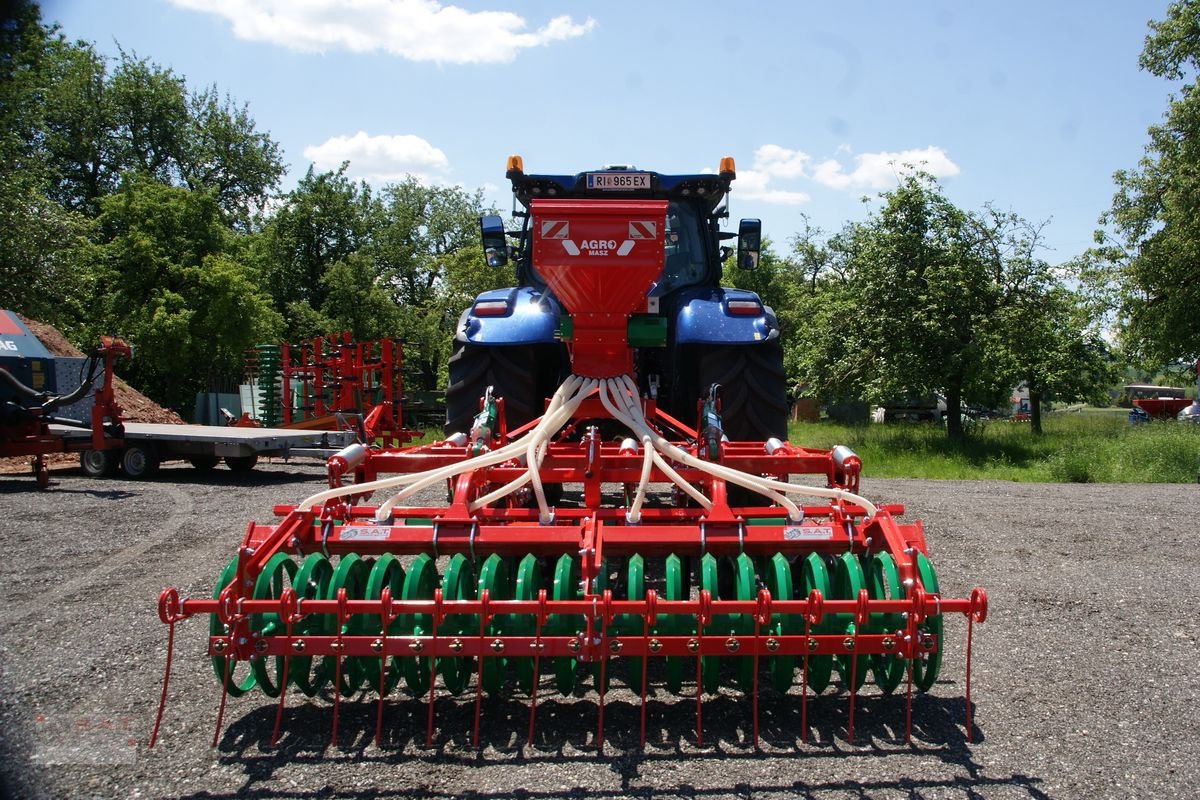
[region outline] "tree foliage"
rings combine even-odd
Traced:
[[[1086,366],[1070,367],[1089,350],[1073,296],[1062,287],[1050,265],[1036,257],[1039,231],[1018,216],[988,208],[976,214],[955,207],[932,176],[916,173],[905,176],[894,190],[882,194],[880,211],[826,239],[810,229],[794,241],[793,253],[802,288],[792,304],[796,315],[786,360],[798,380],[820,395],[834,397],[858,396],[876,405],[938,393],[945,397],[948,434],[961,437],[961,409],[970,403],[994,408],[1019,380],[1028,380],[1044,393],[1075,396],[1089,388]]]
[[[1149,129],[1149,141],[1137,166],[1113,175],[1118,188],[1109,211],[1100,220],[1107,229],[1097,233],[1099,245],[1082,260],[1091,288],[1116,312],[1119,334],[1129,354],[1148,363],[1163,364],[1200,355],[1200,239],[1200,114],[1200,95],[1194,83],[1200,61],[1200,0],[1180,0],[1169,5],[1165,20],[1152,22],[1139,62],[1140,68],[1169,81],[1184,81],[1170,97],[1163,121]]]

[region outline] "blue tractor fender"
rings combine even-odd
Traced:
[[[682,295],[676,314],[675,344],[752,344],[777,339],[779,335],[779,325],[773,310],[763,304],[756,293],[739,289],[718,287],[689,290]]]
[[[459,342],[488,346],[551,343],[555,342],[561,308],[557,301],[549,294],[530,287],[515,287],[488,291],[480,294],[460,316],[455,336]]]

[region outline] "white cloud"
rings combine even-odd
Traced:
[[[170,0],[179,7],[215,14],[231,22],[235,36],[242,39],[268,42],[303,52],[324,52],[337,49],[361,52],[382,51],[408,60],[458,64],[510,62],[524,49],[578,37],[590,32],[597,24],[591,17],[579,24],[568,15],[555,16],[539,29],[528,32],[526,19],[514,13],[503,11],[471,11],[430,0]]]
[[[770,187],[771,179],[791,179],[803,177],[805,173],[805,165],[810,159],[809,154],[796,150],[792,150],[773,144],[764,144],[755,151],[751,169],[739,170],[735,187],[739,197],[760,200],[767,203],[792,205],[806,203],[812,198],[803,191],[782,190]]]
[[[415,135],[385,135],[371,136],[362,130],[351,136],[335,136],[318,145],[311,145],[305,148],[304,155],[320,171],[337,170],[343,161],[350,161],[348,175],[375,183],[396,182],[411,174],[427,184],[448,170],[449,162],[445,154],[427,141]]]
[[[924,170],[939,178],[958,174],[959,168],[940,147],[932,146],[895,152],[864,153],[854,157],[854,169],[848,173],[841,162],[832,158],[815,163],[808,153],[774,144],[764,144],[755,150],[751,168],[739,172],[736,186],[739,196],[779,204],[798,204],[807,202],[811,199],[807,192],[777,188],[779,182],[805,179],[838,190],[884,189],[896,185],[898,176],[909,171],[909,166]],[[850,154],[850,146],[838,145],[836,152]]]
[[[960,169],[940,147],[930,146],[923,149],[912,149],[896,152],[863,153],[854,158],[855,168],[849,173],[838,160],[831,159],[820,162],[813,168],[812,177],[817,182],[835,189],[883,189],[896,185],[898,176],[909,171],[913,168],[923,170],[939,178],[958,174]]]

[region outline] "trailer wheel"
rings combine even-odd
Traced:
[[[125,446],[121,459],[121,467],[127,478],[138,480],[149,477],[155,473],[159,466],[159,457],[151,445],[133,444]]]
[[[257,454],[253,454],[248,456],[225,456],[224,461],[227,467],[232,471],[238,473],[244,473],[253,470],[258,460]]]
[[[561,345],[481,346],[456,341],[449,362],[449,381],[446,393],[446,433],[469,432],[474,418],[479,412],[479,401],[484,395],[488,386],[492,386],[494,396],[503,398],[507,428],[511,430],[541,415],[545,400],[557,389],[560,367],[563,361],[563,351]]]
[[[198,471],[205,472],[212,470],[220,461],[219,457],[211,455],[198,455],[190,457],[188,460],[192,467]]]
[[[80,453],[80,462],[82,470],[88,477],[96,478],[113,476],[118,470],[120,463],[115,451],[109,450],[85,450]]]

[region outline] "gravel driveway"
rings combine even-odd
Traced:
[[[1061,485],[885,480],[864,481],[866,497],[908,504],[908,518],[922,518],[945,595],[964,596],[974,584],[988,589],[992,613],[975,638],[975,743],[963,741],[962,707],[964,619],[948,619],[947,662],[939,686],[914,704],[916,746],[903,745],[903,698],[878,698],[870,688],[856,717],[857,746],[845,741],[846,699],[829,690],[809,707],[815,742],[799,743],[799,693],[764,696],[762,750],[748,746],[749,704],[728,688],[705,704],[705,748],[695,746],[693,703],[660,693],[649,714],[648,748],[637,748],[637,698],[613,690],[606,706],[607,751],[599,758],[594,750],[595,705],[590,694],[539,705],[537,746],[525,747],[526,701],[485,701],[482,750],[470,747],[472,703],[441,701],[438,746],[423,748],[424,705],[401,698],[388,705],[384,749],[373,746],[375,698],[343,704],[339,748],[328,747],[330,708],[292,694],[280,747],[268,747],[275,703],[257,693],[230,702],[220,743],[211,749],[219,690],[204,655],[206,625],[196,619],[181,626],[163,732],[153,752],[145,747],[160,688],[167,633],[154,612],[158,590],[172,584],[185,596],[206,595],[250,520],[269,521],[273,504],[296,502],[321,486],[322,469],[314,465],[268,464],[241,481],[222,469],[205,476],[169,464],[154,482],[88,480],[72,470],[56,471],[53,490],[39,493],[26,476],[0,476],[0,639],[1,794],[16,797],[386,797],[573,798],[666,797],[952,798],[1193,797],[1200,785],[1200,724],[1195,717],[1198,615],[1186,609],[1194,572],[1196,485]]]

